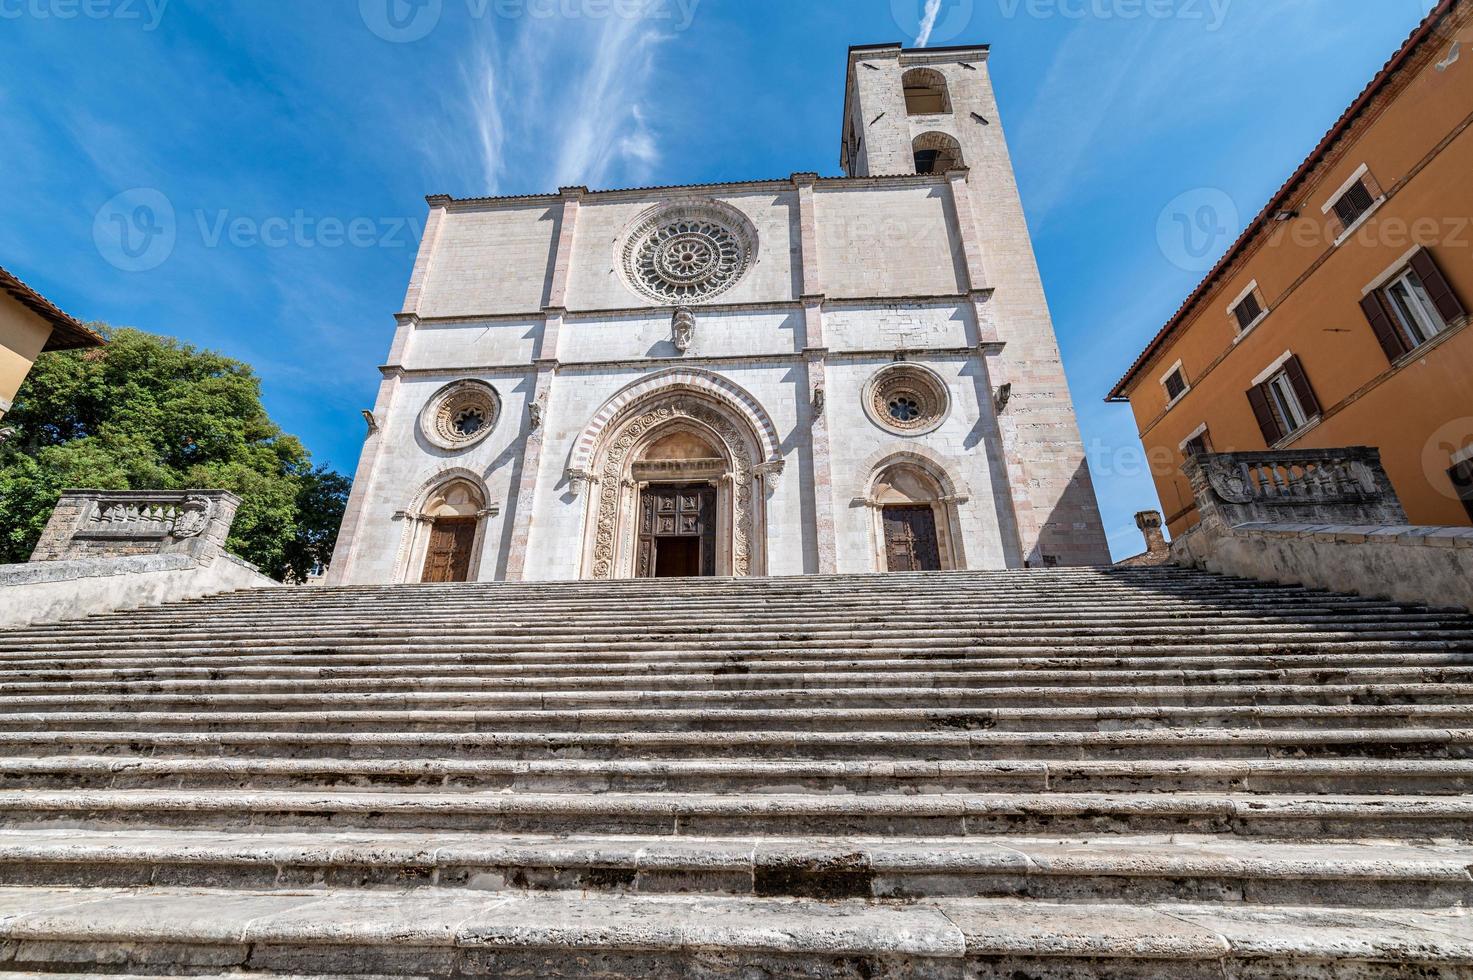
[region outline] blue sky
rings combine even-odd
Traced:
[[[782,177],[798,170],[837,174],[845,49],[856,42],[991,43],[993,75],[1114,551],[1122,558],[1141,549],[1132,514],[1157,505],[1128,408],[1101,403],[1109,388],[1222,252],[1432,6],[1432,0],[0,0],[0,261],[73,314],[175,336],[251,362],[262,375],[268,410],[323,461],[351,475],[402,295],[430,193],[467,195]]]

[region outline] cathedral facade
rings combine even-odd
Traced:
[[[387,364],[329,579],[333,584],[784,575],[1103,564],[1110,558],[989,75],[986,47],[911,50],[885,45],[850,49],[840,179],[803,172],[781,180],[629,190],[561,189],[557,194],[464,200],[435,196]]]

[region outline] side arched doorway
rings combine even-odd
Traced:
[[[872,483],[867,501],[872,508],[876,563],[878,571],[899,572],[942,571],[963,568],[957,519],[957,499],[946,492],[940,479],[918,462],[895,462],[881,469]]]
[[[428,491],[417,511],[405,516],[411,521],[405,566],[405,580],[427,583],[459,583],[477,580],[487,518],[490,514],[483,489],[472,479],[457,477],[441,482]]]

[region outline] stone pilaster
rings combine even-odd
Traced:
[[[523,581],[527,559],[532,544],[533,520],[538,492],[545,432],[548,425],[553,386],[560,362],[562,328],[566,310],[567,292],[580,203],[586,187],[562,188],[562,211],[556,249],[549,278],[548,305],[544,310],[544,323],[539,343],[536,380],[526,422],[528,429],[523,445],[521,467],[513,516],[513,531],[505,571],[505,581]]]
[[[804,349],[808,390],[813,494],[812,505],[819,574],[831,574],[837,571],[837,538],[832,471],[832,453],[826,404],[829,393],[827,379],[827,351],[823,319],[823,288],[819,259],[815,196],[816,174],[800,173],[792,177],[798,192],[804,315]]]

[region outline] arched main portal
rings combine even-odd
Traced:
[[[677,377],[644,379],[622,392],[594,418],[569,471],[576,492],[584,484],[590,487],[582,575],[594,579],[705,576],[757,576],[766,572],[766,497],[782,467],[772,424],[751,396],[726,380],[706,372],[684,371]]]

